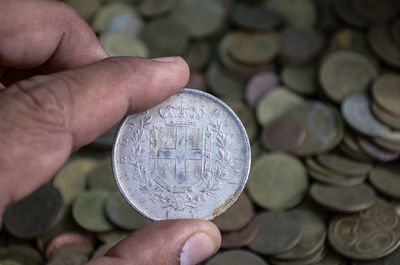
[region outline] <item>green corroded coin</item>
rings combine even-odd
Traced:
[[[340,102],[347,96],[353,93],[367,90],[368,87],[373,79],[378,75],[378,71],[375,65],[366,57],[358,53],[350,51],[337,51],[327,56],[322,62],[319,74],[322,89],[329,98],[336,102]]]
[[[295,92],[304,95],[313,95],[317,90],[318,85],[317,78],[317,73],[318,73],[316,65],[305,66],[301,67],[296,67],[288,65],[284,67],[281,73],[281,77],[284,84],[289,88]]]
[[[311,27],[315,25],[317,18],[315,3],[311,0],[271,0],[265,1],[267,7],[275,11],[283,16],[287,23],[297,26],[306,27]]]
[[[220,253],[219,253],[206,262],[205,265],[245,265],[243,264],[250,265],[268,265],[262,258],[257,255],[245,250],[230,250],[232,251],[228,251]]]
[[[344,213],[356,213],[369,208],[374,205],[377,200],[377,196],[372,188],[365,184],[361,184],[349,187],[338,187],[319,184],[313,184],[310,191],[311,197],[319,204],[327,208],[337,212]]]
[[[259,205],[264,208],[273,210],[280,209],[289,209],[300,203],[306,192],[308,185],[308,179],[306,169],[300,160],[285,153],[271,153],[262,156],[255,161],[249,178],[247,187],[250,197]]]
[[[374,99],[377,103],[381,107],[390,113],[394,114],[400,118],[400,74],[385,74],[378,77],[375,81],[372,88],[372,94]]]
[[[140,34],[140,38],[144,41],[147,46],[149,50],[150,57],[158,57],[178,55],[182,55],[188,43],[188,34],[184,26],[180,24],[174,20],[170,18],[164,18],[162,19],[154,20],[146,24],[143,28]]]
[[[22,245],[18,246],[16,245],[0,249],[0,264],[2,264],[6,265],[7,264],[6,260],[7,261],[9,262],[14,261],[16,265],[44,265],[45,263],[44,259],[40,253],[36,250],[30,247]],[[7,263],[11,265],[13,263]]]
[[[311,211],[307,210],[295,210],[291,212],[299,217],[301,221],[302,227],[302,236],[300,240],[293,248],[286,252],[281,254],[275,255],[274,258],[288,260],[293,261],[305,258],[313,254],[324,244],[327,234],[324,221],[315,213]]]
[[[123,229],[128,230],[134,230],[139,228],[145,225],[148,221],[144,217],[128,204],[119,191],[116,191],[110,195],[107,199],[105,205],[105,209],[108,219],[115,225]]]
[[[233,98],[222,98],[222,101],[226,103],[237,115],[243,124],[245,128],[248,135],[250,141],[254,140],[258,132],[258,129],[256,120],[252,112],[243,102]]]
[[[257,107],[256,112],[257,119],[260,125],[264,126],[275,119],[284,114],[291,109],[303,103],[303,99],[296,94],[286,89],[277,89],[266,94],[262,97],[258,103]]]
[[[145,43],[141,39],[137,38],[133,38],[125,34],[117,32],[106,32],[99,37],[100,42],[107,53],[111,56],[129,56],[148,57],[149,52],[147,47]]]
[[[87,185],[89,189],[93,189],[97,190],[99,189],[112,192],[112,191],[117,190],[117,186],[114,178],[111,165],[111,161],[109,157],[105,158],[100,162],[98,164],[95,168],[88,173],[87,181]]]
[[[300,240],[302,236],[302,224],[300,218],[296,215],[290,212],[276,211],[271,211],[267,212],[263,212],[257,216],[260,226],[259,234],[256,237],[249,245],[250,249],[261,254],[268,255],[275,255],[283,253],[294,247]]]
[[[174,19],[187,29],[187,31],[191,37],[196,38],[203,38],[211,35],[216,33],[223,27],[225,15],[225,10],[223,5],[217,1],[211,0],[178,0],[178,3],[174,7],[171,13],[172,18]]]
[[[368,38],[370,45],[372,49],[380,59],[381,59],[386,63],[396,68],[400,68],[400,48],[394,41],[394,40],[390,34],[388,27],[385,23],[380,23],[373,26],[370,30],[368,34]]]
[[[107,191],[99,190],[92,190],[80,194],[74,202],[72,210],[73,216],[75,221],[83,228],[89,231],[96,232],[105,232],[109,231],[114,228],[111,223],[107,219],[104,207],[109,194]]]
[[[396,199],[400,199],[400,166],[397,162],[393,164],[385,165],[381,165],[376,167],[371,171],[370,176],[370,181],[375,188],[382,193],[392,198]]]
[[[209,89],[214,93],[219,96],[223,96],[230,97],[238,99],[242,99],[244,96],[244,83],[237,79],[232,75],[226,72],[218,62],[212,62],[209,66],[206,72],[206,82]]]
[[[250,65],[256,65],[265,64],[271,61],[278,54],[279,50],[279,41],[278,36],[274,33],[269,32],[265,33],[239,31],[233,33],[230,45],[228,47],[228,53],[232,58],[232,59],[237,61],[238,63]]]
[[[347,123],[356,130],[366,135],[371,136],[378,136],[386,134],[390,132],[390,128],[377,120],[373,115],[370,110],[371,101],[368,96],[364,93],[355,93],[345,98],[342,104],[341,108],[343,116]]]
[[[372,165],[368,163],[359,162],[359,161],[352,160],[344,156],[332,154],[322,154],[317,157],[319,163],[324,166],[345,175],[365,175],[369,173],[372,169]]]
[[[237,230],[245,226],[253,218],[254,214],[254,208],[251,202],[246,193],[242,193],[234,205],[223,214],[215,219],[213,221],[221,231],[232,231]]]
[[[57,174],[53,180],[53,186],[59,190],[63,199],[65,205],[68,206],[70,205],[77,195],[84,191],[86,187],[87,177],[90,171],[94,169],[98,165],[98,161],[96,159],[88,157],[75,157],[66,162]]]

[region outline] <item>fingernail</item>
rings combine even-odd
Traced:
[[[199,263],[203,261],[212,255],[216,252],[218,247],[214,241],[210,237],[204,233],[196,233],[189,238],[185,243],[182,249],[180,259],[180,265],[194,265]]]
[[[176,61],[176,57],[160,57],[158,58],[152,58],[151,60],[159,62],[165,62],[169,63],[174,62]]]

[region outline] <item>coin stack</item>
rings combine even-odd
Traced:
[[[400,11],[400,2],[394,0],[114,0],[65,0],[85,18],[97,34],[102,45],[111,56],[130,56],[153,57],[178,55],[185,58],[192,70],[188,87],[204,90],[219,97],[236,112],[245,127],[252,145],[252,167],[246,190],[227,212],[213,221],[222,232],[222,250],[203,264],[210,265],[228,264],[327,265],[400,264]],[[101,255],[130,233],[149,222],[129,206],[116,188],[109,155],[116,126],[87,147],[79,151],[66,163],[53,180],[24,199],[9,206],[3,217],[3,229],[0,235],[0,264],[25,264],[78,265]]]

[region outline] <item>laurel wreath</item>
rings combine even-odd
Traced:
[[[205,172],[198,182],[191,186],[175,186],[168,183],[154,171],[147,168],[148,159],[145,158],[145,150],[141,147],[145,140],[143,138],[145,129],[149,129],[152,119],[147,110],[142,118],[137,125],[132,123],[128,125],[132,132],[129,138],[123,139],[122,144],[130,144],[131,146],[129,155],[123,157],[119,162],[131,164],[133,173],[125,176],[139,182],[139,187],[140,191],[149,194],[152,202],[162,207],[178,211],[182,211],[189,208],[193,209],[198,207],[206,202],[206,197],[215,194],[221,189],[222,183],[228,179],[226,172],[230,162],[230,154],[229,149],[230,141],[230,137],[224,133],[221,121],[211,120],[210,125],[211,131],[215,133],[216,137],[215,146],[217,148],[216,163],[208,172]],[[211,150],[212,142],[206,142],[205,150]],[[207,128],[206,137],[211,138],[211,133]],[[204,153],[206,158],[210,159],[210,153],[209,151]],[[155,128],[151,128],[150,134],[155,134]]]

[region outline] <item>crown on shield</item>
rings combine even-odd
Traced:
[[[197,125],[197,122],[201,119],[204,114],[204,110],[194,107],[184,107],[182,104],[178,107],[176,107],[169,105],[163,108],[160,108],[159,111],[160,116],[164,119],[166,125]]]

